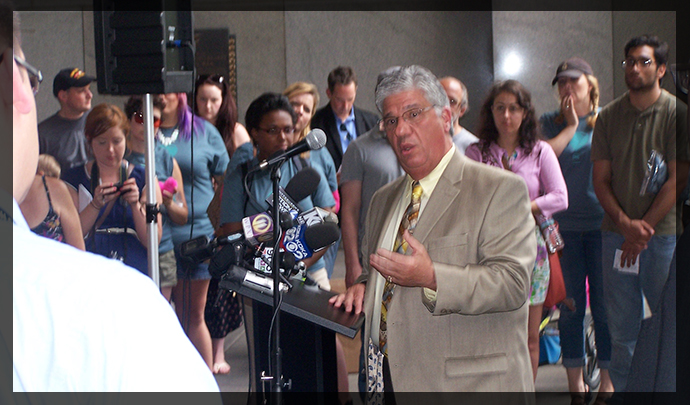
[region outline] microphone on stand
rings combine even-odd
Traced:
[[[279,209],[281,213],[281,221],[280,225],[284,230],[293,227],[293,221],[301,212],[297,203],[312,194],[317,188],[320,180],[320,176],[316,170],[310,167],[306,167],[295,174],[290,180],[284,189],[280,188],[279,193]],[[254,246],[270,241],[273,237],[274,225],[270,212],[272,208],[272,195],[266,200],[269,204],[269,211],[262,212],[242,219],[242,223],[245,239]]]
[[[323,130],[316,128],[309,132],[303,140],[298,142],[281,154],[278,155],[265,160],[260,163],[258,167],[259,170],[266,170],[274,165],[301,153],[311,150],[319,149],[326,145],[327,139],[326,135]]]
[[[338,239],[340,231],[336,224],[329,222],[309,226],[305,224],[299,225],[285,232],[285,236],[281,241],[281,246],[285,251],[282,255],[288,259],[283,259],[280,268],[287,267],[294,263],[291,270],[295,274],[295,270],[299,265],[299,261],[309,257],[315,252],[323,249],[330,245]],[[227,278],[237,283],[265,294],[273,295],[273,279],[271,274],[266,273],[272,260],[272,249],[267,247],[254,262],[245,268],[235,265],[230,266],[226,274]],[[286,283],[280,282],[280,291],[286,291],[291,287]],[[310,285],[310,279],[306,277],[305,285]],[[299,271],[305,271],[302,266]]]

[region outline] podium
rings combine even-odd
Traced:
[[[335,333],[339,333],[353,339],[364,321],[364,315],[345,312],[340,308],[335,308],[327,301],[336,294],[311,286],[305,286],[303,281],[291,280],[293,286],[291,290],[284,292],[281,306],[280,335],[283,376],[286,382],[291,382],[290,386],[283,389],[284,392],[337,392],[337,378],[335,344]],[[271,382],[262,383],[262,372],[269,373],[270,356],[272,352],[270,328],[273,311],[273,299],[272,295],[249,288],[223,276],[218,287],[234,291],[242,296],[250,367],[250,384],[252,392],[271,392]]]

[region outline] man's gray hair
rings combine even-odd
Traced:
[[[385,99],[391,95],[405,91],[419,89],[424,93],[425,97],[435,108],[437,115],[439,115],[444,107],[449,107],[449,101],[444,88],[434,74],[424,67],[417,65],[390,68],[379,75],[379,82],[376,88],[376,96],[375,100],[377,108],[382,115],[383,113],[383,104]]]

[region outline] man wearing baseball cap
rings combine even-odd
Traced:
[[[92,94],[89,88],[91,83],[97,78],[86,75],[80,68],[67,68],[60,71],[56,76],[53,83],[53,93],[60,104],[60,111],[40,123],[38,127],[40,153],[48,154],[54,156],[60,164],[63,173],[72,167],[86,163],[88,159],[85,145],[84,129],[87,112],[91,109]]]

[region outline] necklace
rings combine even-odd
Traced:
[[[158,139],[164,146],[168,146],[175,142],[177,139],[179,135],[179,128],[175,127],[170,137],[164,136],[163,131],[159,131],[158,135]]]

